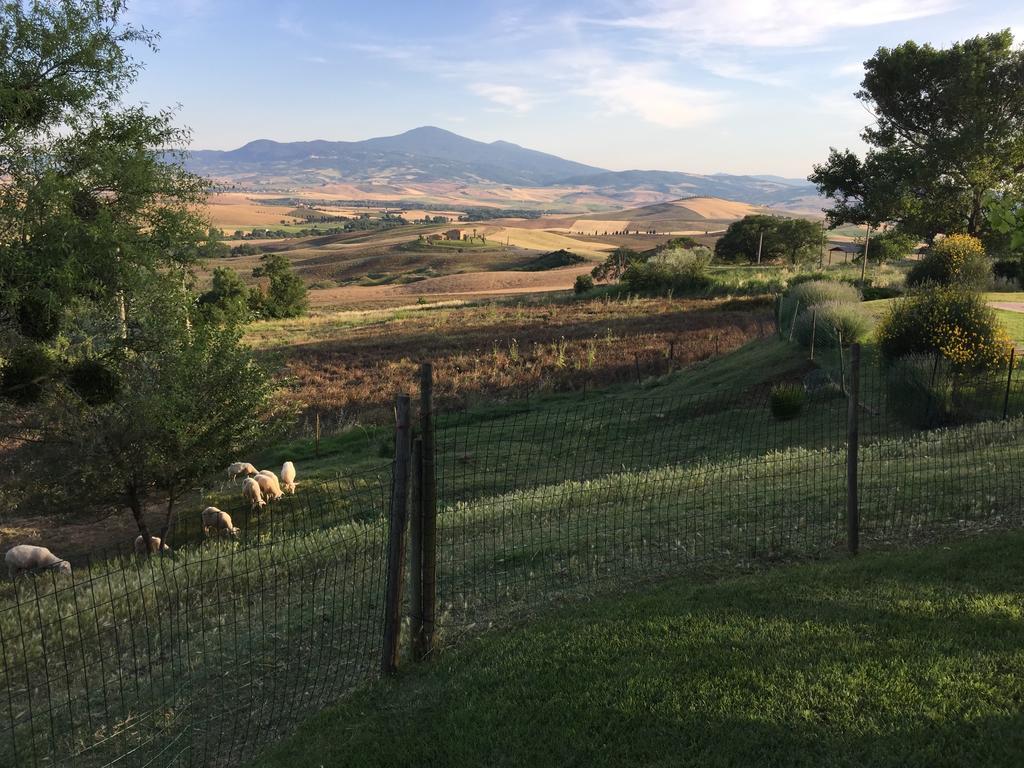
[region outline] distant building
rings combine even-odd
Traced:
[[[834,254],[843,256],[844,262],[849,260],[851,254],[858,255],[863,252],[863,246],[855,243],[839,243],[831,246],[828,250],[829,260],[828,262],[830,266]]]
[[[430,242],[435,242],[440,241],[444,239],[441,234],[434,233],[427,236],[426,240]]]
[[[460,229],[452,229],[445,232],[444,235],[445,239],[452,241],[458,241],[462,239],[462,233]]]

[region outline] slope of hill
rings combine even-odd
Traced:
[[[713,197],[691,197],[609,213],[580,216],[574,222],[571,229],[587,231],[592,227],[603,230],[654,230],[660,232],[693,232],[722,229],[730,223],[747,215],[759,213],[779,212],[742,202]]]
[[[353,142],[314,141],[281,143],[268,140],[257,140],[231,151],[202,150],[192,153],[188,167],[197,172],[217,176],[262,171],[274,175],[341,175],[347,180],[374,180],[382,177],[405,181],[463,180],[513,184],[546,185],[571,175],[601,173],[602,169],[578,163],[502,141],[487,143],[472,140],[436,127],[420,127],[398,135]]]
[[[594,210],[615,205],[615,201],[633,204],[662,201],[688,196],[712,196],[761,205],[785,206],[790,202],[816,193],[812,184],[780,177],[719,174],[706,175],[654,170],[609,171],[526,148],[505,141],[479,142],[436,127],[420,127],[398,135],[357,141],[309,141],[284,143],[259,139],[232,151],[198,150],[189,157],[188,166],[197,173],[255,188],[328,187],[341,184],[353,189],[353,199],[402,199],[413,197],[451,200],[455,196],[468,200],[500,197],[507,203],[545,199],[558,202],[550,210]],[[431,189],[430,185],[447,185],[458,189]]]

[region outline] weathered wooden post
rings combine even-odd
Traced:
[[[848,550],[852,556],[859,553],[859,516],[858,483],[859,431],[859,409],[861,348],[859,343],[851,344],[850,375],[850,384],[848,396],[848,442],[847,465],[847,524]]]
[[[422,561],[422,506],[423,496],[422,437],[416,437],[413,442],[411,455],[412,473],[412,500],[411,504],[409,554],[410,627],[410,631],[414,660],[421,658],[422,630]]]
[[[399,663],[403,570],[405,554],[405,532],[408,515],[408,503],[411,443],[410,400],[408,395],[398,395],[396,408],[395,453],[389,515],[389,534],[388,539],[384,626],[381,671],[384,676],[395,675]]]
[[[419,658],[424,658],[431,654],[434,648],[436,605],[437,543],[436,537],[437,489],[435,454],[436,447],[433,419],[433,388],[432,367],[431,363],[424,363],[421,370],[420,413],[420,429],[422,442],[421,539],[422,543],[421,610],[422,621],[420,653]]]
[[[318,459],[320,455],[320,438],[321,432],[319,411],[317,411],[315,415],[315,455]]]

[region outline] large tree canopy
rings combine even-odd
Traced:
[[[794,264],[820,257],[823,238],[822,226],[818,223],[804,219],[786,218],[768,215],[754,214],[730,224],[725,234],[716,243],[715,256],[724,261],[757,261],[759,246],[762,261],[767,262],[784,260]]]
[[[834,206],[828,213],[830,224],[853,223],[878,225],[885,221],[896,222],[907,232],[929,239],[940,233],[963,232],[982,235],[985,225],[983,205],[988,192],[1021,189],[1024,175],[1024,51],[1015,47],[1009,30],[973,38],[942,50],[910,41],[894,48],[881,48],[865,64],[865,76],[857,96],[876,116],[875,123],[865,128],[862,137],[870,147],[863,160],[851,151],[833,149],[826,163],[816,166],[809,179],[817,184],[820,192],[834,200]]]
[[[30,2],[5,2],[0,8],[0,177],[0,330],[48,343],[57,335],[66,309],[77,299],[113,304],[147,274],[192,262],[206,230],[195,206],[204,199],[207,184],[175,162],[174,149],[183,147],[188,133],[174,126],[169,112],[152,113],[120,102],[141,66],[126,50],[129,45],[153,46],[155,35],[123,21],[124,5],[120,0],[34,0]]]

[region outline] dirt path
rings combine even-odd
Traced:
[[[989,302],[989,306],[996,309],[1020,313],[1024,313],[1024,302]]]

